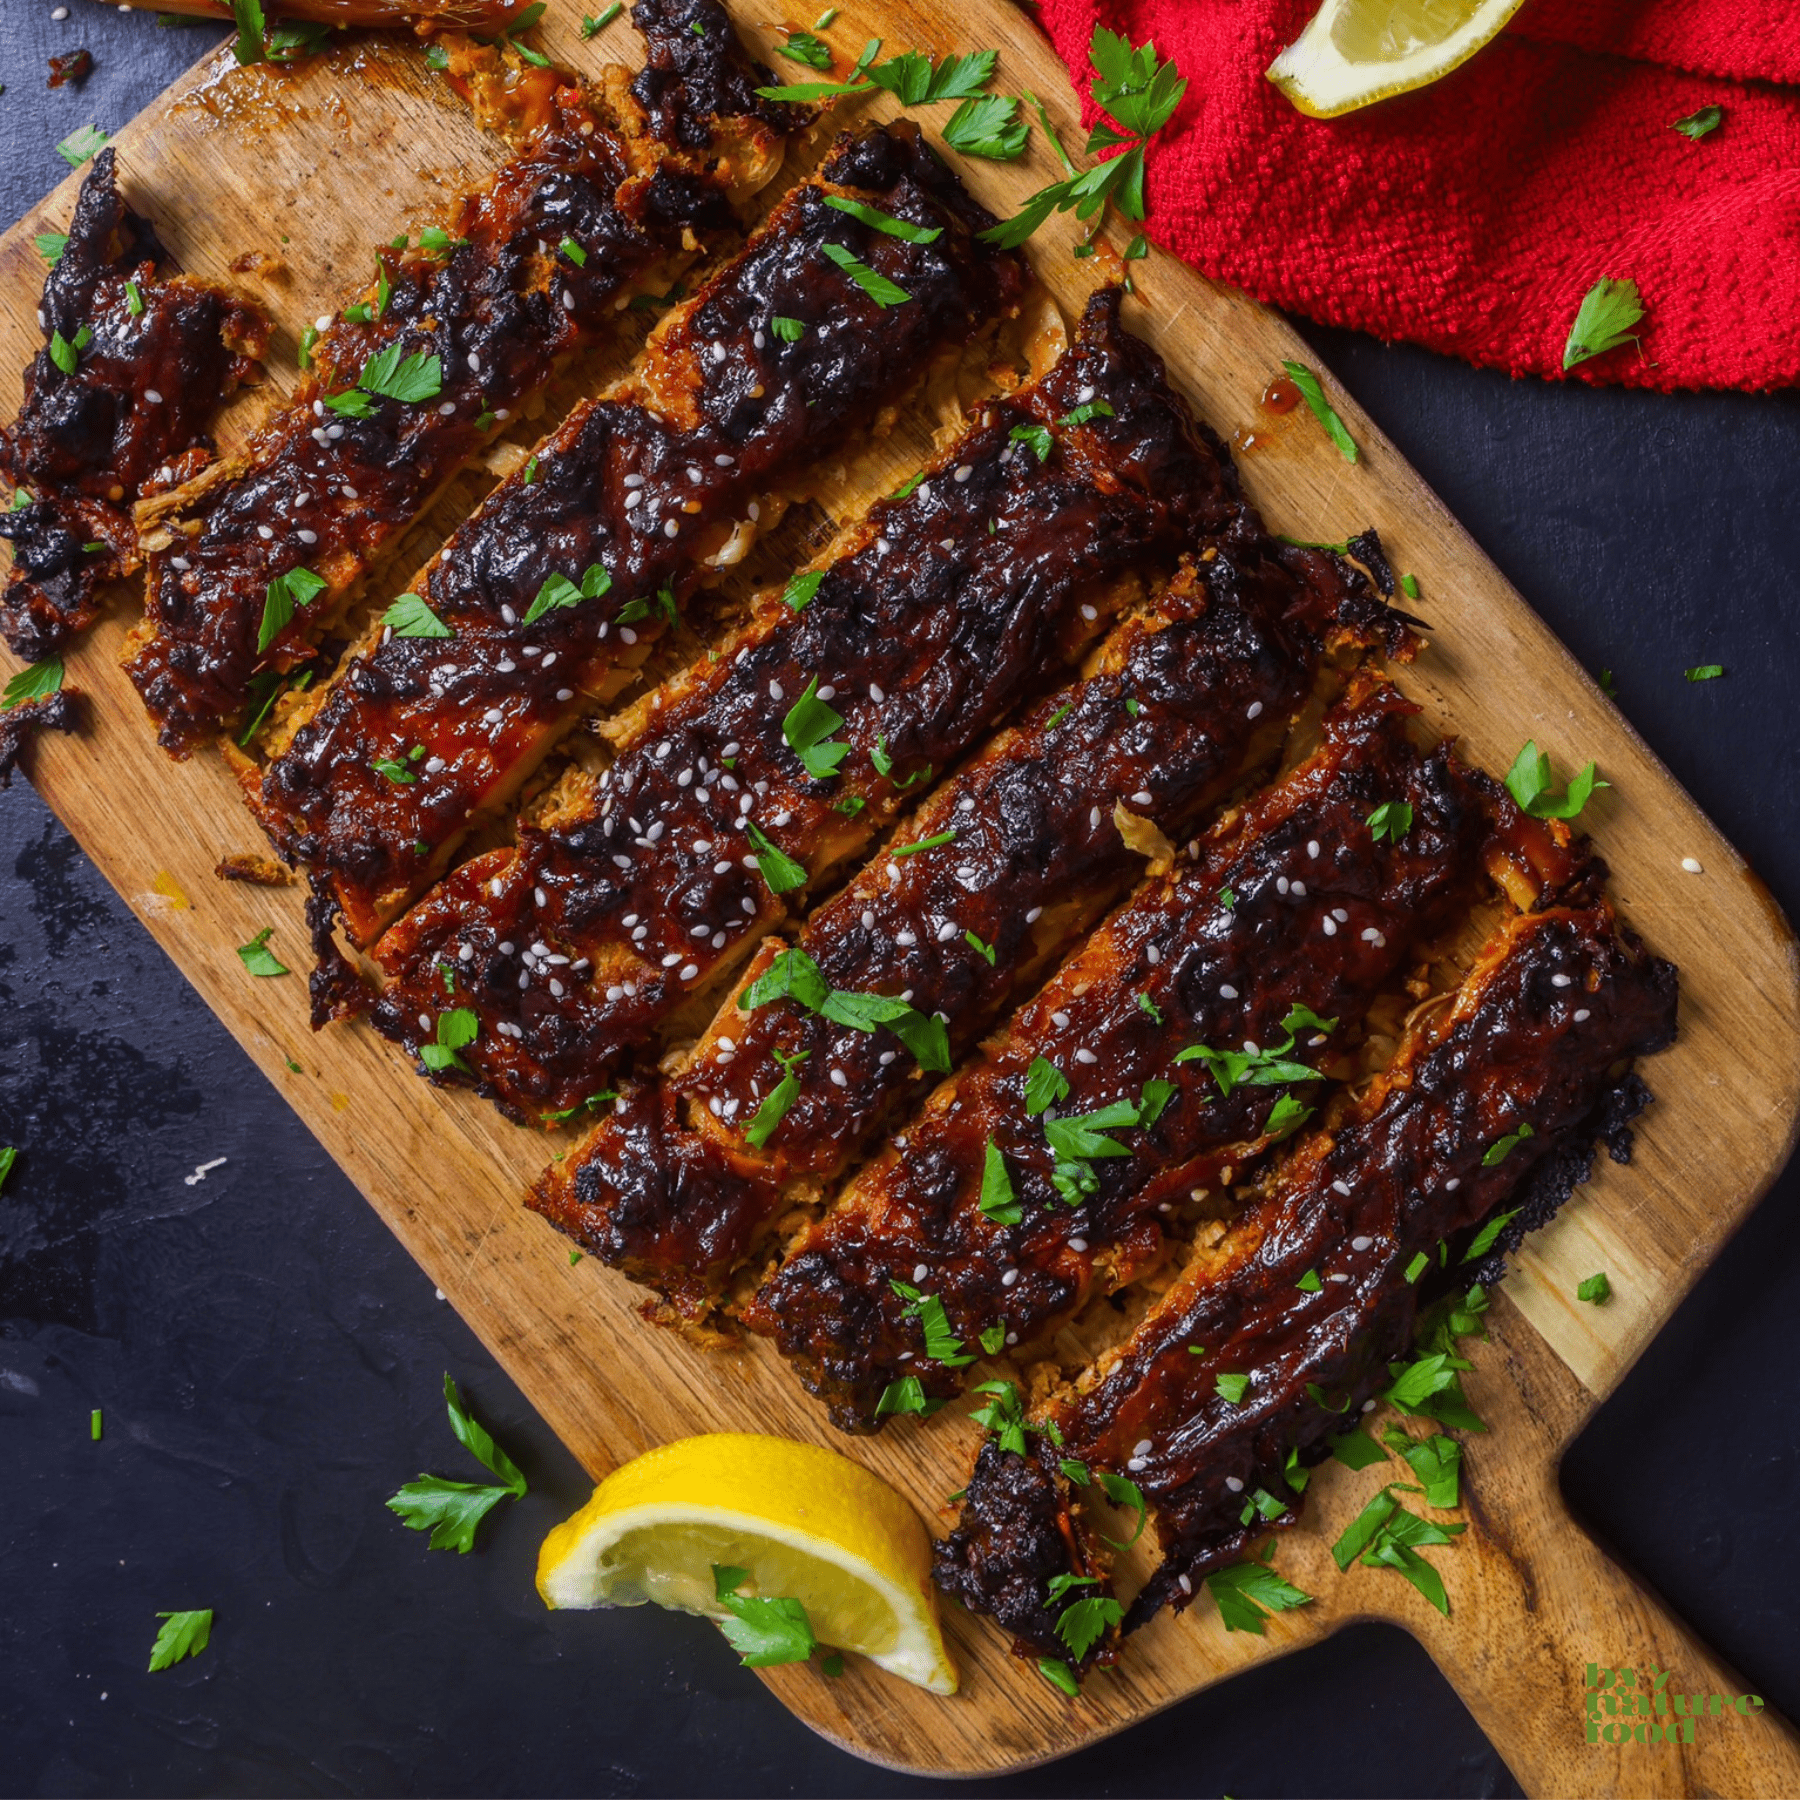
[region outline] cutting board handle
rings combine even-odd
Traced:
[[[1406,1619],[1528,1793],[1534,1796],[1754,1796],[1761,1800],[1800,1795],[1800,1737],[1649,1591],[1610,1558],[1569,1515],[1548,1463],[1535,1478],[1514,1470],[1502,1481],[1472,1480],[1465,1488],[1471,1527],[1453,1555],[1472,1555],[1473,1567],[1459,1569],[1451,1618],[1422,1607]]]

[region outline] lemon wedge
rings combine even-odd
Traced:
[[[1265,73],[1301,113],[1318,118],[1333,117],[1435,82],[1461,65],[1491,41],[1518,10],[1524,0],[1326,0],[1297,39],[1278,56]]]
[[[552,1609],[655,1604],[721,1621],[730,1615],[716,1595],[715,1566],[748,1570],[745,1596],[798,1600],[819,1642],[865,1656],[887,1672],[941,1695],[956,1692],[958,1678],[941,1633],[930,1572],[931,1541],[916,1511],[891,1485],[836,1451],[772,1436],[711,1433],[676,1441],[626,1463],[602,1482],[585,1508],[549,1533],[540,1551],[536,1585]]]

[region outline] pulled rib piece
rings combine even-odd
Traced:
[[[1449,1004],[1416,1022],[1387,1071],[1296,1149],[1255,1200],[1187,1269],[1121,1349],[1052,1403],[1047,1418],[1061,1433],[1059,1456],[1129,1477],[1142,1490],[1157,1528],[1163,1560],[1127,1613],[1127,1630],[1168,1603],[1184,1608],[1204,1573],[1237,1557],[1267,1525],[1244,1498],[1258,1489],[1286,1499],[1290,1524],[1301,1500],[1283,1476],[1291,1452],[1305,1465],[1389,1379],[1387,1365],[1412,1345],[1422,1286],[1406,1274],[1421,1253],[1437,1267],[1439,1239],[1449,1240],[1451,1263],[1469,1231],[1520,1193],[1537,1168],[1605,1125],[1621,1061],[1663,1048],[1675,1035],[1676,970],[1647,955],[1606,905],[1575,882],[1564,903],[1506,921]],[[937,1547],[936,1580],[976,1612],[1003,1605],[1024,1646],[1056,1649],[1048,1586],[1036,1618],[1018,1606],[1016,1573],[986,1551],[1010,1502],[999,1482],[1010,1450],[978,1463],[962,1526]],[[1017,1532],[1043,1531],[1047,1500],[1033,1489],[1012,1521]],[[1217,1391],[1220,1371],[1249,1375],[1248,1389],[1236,1404]]]
[[[625,291],[701,233],[734,224],[728,197],[760,187],[778,162],[779,128],[759,115],[702,121],[712,149],[674,153],[650,135],[617,70],[599,90],[560,85],[550,93],[551,118],[483,189],[464,198],[448,231],[415,248],[380,248],[376,286],[318,336],[294,399],[254,437],[246,452],[153,508],[146,615],[127,666],[170,752],[183,756],[254,703],[256,677],[268,688],[310,659],[317,641],[341,618],[365,575],[455,474],[549,379],[563,360],[613,326]],[[702,26],[722,57],[742,57],[717,0],[683,0],[679,7],[639,4],[647,37]]]
[[[0,604],[0,630],[18,655],[35,660],[55,654],[93,621],[100,583],[131,573],[141,564],[130,507],[141,496],[192,478],[211,458],[210,422],[225,399],[254,372],[272,327],[262,311],[226,287],[159,272],[168,257],[149,223],[125,206],[117,187],[115,150],[100,151],[82,184],[69,232],[45,282],[39,316],[47,343],[26,371],[21,414],[0,432],[0,468],[9,489],[0,512],[0,534],[13,544],[13,564]]]
[[[1411,703],[1365,674],[1326,721],[1323,747],[1283,781],[1258,795],[1200,856],[1138,893],[1016,1017],[980,1063],[940,1087],[900,1138],[860,1174],[831,1212],[804,1234],[746,1312],[746,1323],[774,1338],[843,1430],[870,1431],[881,1423],[890,1384],[912,1376],[929,1399],[955,1396],[966,1377],[921,1327],[919,1295],[935,1296],[952,1337],[1033,1347],[1067,1322],[1091,1296],[1125,1286],[1164,1260],[1170,1216],[1193,1195],[1213,1190],[1306,1116],[1290,1090],[1359,1025],[1370,1003],[1475,895],[1495,809],[1487,780],[1452,760],[1447,744],[1423,755],[1407,738]],[[1282,1043],[1291,1049],[1267,1076],[1193,1054],[1196,1043],[1221,1053]],[[1377,838],[1367,819],[1381,805],[1410,807],[1410,825],[1398,840]]]
[[[47,729],[70,734],[81,728],[83,698],[77,690],[59,688],[54,692],[0,708],[0,789],[8,788],[23,751],[38,733]]]
[[[1085,680],[1049,698],[931,797],[896,836],[927,848],[877,857],[809,921],[792,951],[768,940],[678,1076],[658,1090],[632,1086],[580,1150],[541,1177],[532,1203],[595,1254],[656,1287],[688,1314],[702,1313],[792,1203],[817,1198],[918,1090],[917,1046],[781,1000],[744,1009],[747,994],[815,979],[837,993],[904,995],[914,1012],[943,1026],[944,1073],[1136,878],[1157,834],[1184,835],[1232,783],[1275,752],[1326,648],[1382,642],[1403,651],[1405,631],[1356,573],[1330,556],[1273,545],[1247,510],[1166,593],[1114,631]],[[801,1302],[795,1333],[817,1325],[816,1295]],[[758,1306],[751,1321],[771,1330],[770,1314]],[[902,1259],[908,1276],[921,1258],[909,1248]]]
[[[844,440],[913,386],[933,353],[960,351],[986,324],[1015,305],[1024,280],[1018,260],[978,242],[988,218],[911,127],[902,125],[843,141],[815,178],[792,191],[742,251],[660,330],[640,367],[612,394],[579,408],[453,537],[418,585],[446,637],[388,634],[353,659],[269,770],[253,803],[280,851],[306,863],[342,907],[351,935],[364,943],[428,881],[472,822],[507,800],[587,704],[609,697],[627,680],[666,618],[733,534],[753,536],[771,488]],[[400,975],[399,993],[377,1017],[407,1039],[416,1035],[415,971],[441,997],[433,963],[440,920],[456,932],[466,900],[476,925],[509,903],[485,891],[502,867],[531,914],[518,923],[527,944],[560,923],[531,905],[534,888],[570,889],[570,876],[532,875],[524,859],[502,853],[467,866],[383,947],[382,959]],[[825,253],[839,246],[907,295],[890,305]],[[924,242],[882,232],[830,202],[901,218]],[[604,910],[609,882],[596,894],[568,893],[578,917]],[[516,965],[504,1016],[520,1010]]]

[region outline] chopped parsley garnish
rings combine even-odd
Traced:
[[[1316,1269],[1310,1269],[1294,1284],[1297,1290],[1307,1292],[1322,1292],[1322,1281]]]
[[[843,246],[833,243],[825,243],[821,247],[825,255],[848,275],[883,310],[911,301],[912,296],[888,278],[857,259]]]
[[[777,46],[778,52],[788,59],[819,70],[829,70],[833,59],[829,46],[811,32],[800,30],[790,32],[785,42]]]
[[[1459,1482],[1462,1450],[1455,1440],[1440,1434],[1418,1441],[1399,1428],[1391,1428],[1383,1434],[1384,1441],[1402,1454],[1423,1486],[1426,1504],[1435,1508],[1454,1509],[1459,1503]]]
[[[98,153],[109,142],[109,135],[94,124],[89,124],[80,128],[54,146],[59,154],[72,168],[78,168]]]
[[[1396,843],[1410,831],[1413,823],[1413,810],[1409,802],[1401,801],[1388,801],[1380,804],[1369,813],[1367,822],[1375,842],[1380,843],[1385,838],[1391,843]]]
[[[950,1067],[947,1033],[942,1021],[923,1014],[898,998],[831,988],[815,962],[802,951],[790,947],[777,953],[767,970],[742,995],[737,1003],[743,1012],[786,999],[840,1026],[871,1034],[883,1026],[899,1039],[924,1069],[948,1074]]]
[[[422,597],[413,593],[404,593],[396,598],[383,615],[383,623],[398,637],[439,639],[453,637],[453,630],[441,621]]]
[[[1162,1013],[1147,993],[1140,992],[1135,996],[1138,1009],[1151,1019],[1154,1024],[1160,1025],[1164,1022]]]
[[[452,238],[442,227],[425,227],[419,233],[420,248],[429,253],[447,257],[453,249],[467,246],[471,240],[465,237]]]
[[[1424,1252],[1417,1252],[1410,1261],[1405,1272],[1405,1279],[1410,1284],[1415,1284],[1430,1265],[1430,1256]]]
[[[1010,1226],[1018,1224],[1022,1218],[1023,1208],[1017,1197],[1002,1153],[990,1136],[986,1145],[983,1176],[980,1189],[979,1208],[983,1215],[999,1224]]]
[[[783,720],[783,735],[786,742],[800,759],[808,774],[817,781],[836,777],[852,746],[846,743],[829,741],[844,722],[843,716],[817,697],[819,682],[815,675]]]
[[[814,22],[812,29],[816,32],[828,29],[838,18],[840,9],[833,6],[824,10]]]
[[[771,318],[770,328],[775,337],[784,342],[792,343],[800,341],[805,334],[806,326],[802,320],[788,316],[776,315]],[[796,577],[795,580],[807,579],[804,577]]]
[[[1036,1668],[1045,1681],[1073,1700],[1079,1698],[1081,1690],[1078,1678],[1067,1662],[1053,1658],[1044,1658],[1037,1661]]]
[[[1234,890],[1228,886],[1220,888],[1219,897],[1221,903],[1227,911],[1235,910],[1236,896]]]
[[[1006,1334],[1006,1326],[1003,1320],[981,1331],[978,1340],[984,1353],[996,1356],[1004,1346]]]
[[[1562,359],[1563,370],[1629,342],[1639,342],[1631,329],[1646,316],[1636,283],[1629,279],[1615,280],[1603,277],[1585,294],[1567,338]]]
[[[1608,1275],[1603,1271],[1594,1274],[1582,1280],[1577,1289],[1577,1300],[1598,1305],[1606,1302],[1611,1296],[1612,1291]]]
[[[1130,1538],[1122,1542],[1103,1536],[1105,1542],[1122,1551],[1131,1548],[1143,1534],[1147,1520],[1147,1504],[1138,1485],[1126,1477],[1104,1471],[1098,1471],[1095,1476],[1107,1498],[1116,1506],[1135,1509],[1137,1515],[1136,1526]]]
[[[623,0],[614,0],[598,16],[584,15],[580,26],[581,35],[584,40],[591,39],[617,18],[624,9]]]
[[[1028,444],[1035,453],[1040,464],[1047,462],[1054,445],[1054,438],[1050,428],[1041,424],[1013,426],[1010,433],[1011,440]]]
[[[51,657],[30,664],[9,679],[0,698],[0,711],[7,711],[30,702],[46,698],[61,690],[66,669],[60,658]]]
[[[1046,722],[1043,728],[1046,733],[1051,730],[1073,711],[1073,702],[1064,702],[1051,716]]]
[[[102,1442],[103,1434],[103,1414],[102,1409],[96,1408],[91,1410],[90,1419],[90,1440],[94,1442]]]
[[[1337,1019],[1323,1019],[1304,1006],[1295,1005],[1283,1020],[1284,1041],[1265,1050],[1219,1051],[1204,1045],[1188,1046],[1174,1057],[1176,1065],[1195,1060],[1204,1062],[1218,1084],[1222,1097],[1227,1097],[1238,1085],[1275,1085],[1318,1079],[1319,1071],[1292,1059],[1297,1030],[1305,1028],[1323,1036],[1336,1028]]]
[[[1359,1425],[1329,1439],[1330,1452],[1334,1459],[1353,1470],[1359,1470],[1385,1460],[1383,1451]]]
[[[984,942],[972,929],[964,929],[964,939],[990,966],[994,966],[996,962],[997,949],[995,945]]]
[[[977,97],[992,75],[998,52],[990,50],[946,58],[936,65],[922,53],[910,52],[883,64],[874,64],[872,58],[880,51],[880,41],[870,39],[847,81],[758,88],[759,98],[801,103],[886,89],[907,106],[965,100]]]
[[[1122,149],[1122,153],[1080,174],[1073,173],[1030,197],[1017,215],[982,234],[986,240],[1011,249],[1025,242],[1053,212],[1073,210],[1080,221],[1093,217],[1110,200],[1132,221],[1144,219],[1144,154],[1149,139],[1167,123],[1187,90],[1173,62],[1159,63],[1153,40],[1135,48],[1122,38],[1097,26],[1088,51],[1097,74],[1090,95],[1111,120],[1098,123],[1087,140],[1086,153],[1091,156],[1103,150]]]
[[[1572,819],[1579,815],[1597,790],[1611,785],[1597,777],[1595,764],[1591,761],[1570,780],[1564,793],[1558,796],[1552,792],[1554,781],[1551,761],[1548,755],[1539,751],[1533,741],[1526,742],[1504,780],[1508,792],[1524,812],[1536,818]]]
[[[1053,1577],[1049,1584],[1048,1604],[1065,1603],[1056,1623],[1057,1635],[1068,1647],[1073,1658],[1079,1662],[1110,1628],[1122,1622],[1124,1614],[1122,1603],[1109,1596],[1087,1595],[1073,1600],[1068,1597],[1078,1588],[1098,1585],[1098,1577],[1081,1577],[1065,1573]]]
[[[572,237],[565,234],[559,242],[558,249],[579,267],[585,267],[589,256],[586,249]]]
[[[311,604],[328,585],[324,579],[304,567],[297,567],[267,583],[257,648],[259,655],[265,653],[291,622],[297,609]]]
[[[1025,1103],[1028,1116],[1038,1116],[1067,1097],[1071,1090],[1069,1082],[1062,1072],[1040,1055],[1034,1058],[1028,1069],[1025,1084]]]
[[[1123,253],[1123,259],[1127,261],[1144,259],[1148,255],[1149,247],[1147,237],[1141,232],[1133,237]]]
[[[889,847],[888,855],[896,858],[910,855],[946,844],[954,840],[957,834],[954,827],[943,832],[903,845]]]
[[[48,352],[54,365],[65,375],[73,375],[76,371],[79,359],[79,352],[91,342],[93,334],[90,327],[84,325],[78,329],[73,341],[65,339],[59,330],[52,331]]]
[[[591,564],[583,573],[578,584],[559,572],[546,578],[525,614],[522,623],[530,626],[551,611],[574,607],[583,601],[602,597],[610,591],[612,583],[611,573],[599,564]]]
[[[1416,577],[1409,573],[1404,573],[1399,578],[1402,591],[1408,598],[1416,600],[1419,596],[1420,591],[1419,584]]]
[[[975,1360],[973,1353],[966,1351],[950,1327],[941,1298],[896,1279],[890,1279],[889,1287],[903,1303],[904,1316],[918,1318],[922,1331],[926,1358],[951,1368],[966,1366]]]
[[[1503,1136],[1490,1145],[1483,1155],[1481,1167],[1490,1168],[1504,1162],[1520,1142],[1535,1135],[1534,1128],[1527,1122],[1522,1122],[1516,1131]]]
[[[910,1375],[897,1378],[886,1386],[877,1403],[876,1417],[907,1414],[929,1417],[942,1408],[945,1403],[942,1399],[926,1397],[920,1378]]]
[[[759,871],[771,891],[779,895],[805,886],[809,876],[803,866],[789,857],[770,841],[754,821],[747,823],[746,834],[753,847]]]
[[[788,582],[782,596],[783,602],[795,613],[803,612],[813,599],[824,578],[825,571],[820,570],[793,576]]]
[[[1684,672],[1684,679],[1691,683],[1705,682],[1721,678],[1726,673],[1722,664],[1708,664],[1688,668]]]
[[[437,1071],[454,1068],[465,1073],[471,1073],[457,1052],[476,1041],[479,1034],[479,1020],[477,1014],[470,1008],[454,1008],[440,1015],[436,1022],[436,1042],[421,1045],[418,1054],[426,1069]]]
[[[398,785],[407,785],[415,783],[418,777],[405,762],[395,758],[377,758],[371,765],[376,772]]]
[[[970,1414],[970,1420],[994,1436],[1003,1450],[1022,1456],[1026,1453],[1026,1424],[1019,1390],[1012,1381],[994,1380],[976,1385],[973,1392],[993,1396],[988,1404]]]
[[[1064,428],[1079,427],[1097,417],[1116,417],[1115,409],[1105,400],[1093,400],[1079,405],[1072,409],[1057,422]]]
[[[1359,1558],[1364,1566],[1393,1568],[1419,1590],[1433,1606],[1446,1615],[1450,1611],[1440,1575],[1419,1553],[1422,1548],[1446,1543],[1466,1529],[1465,1525],[1440,1526],[1424,1520],[1402,1508],[1385,1486],[1331,1548],[1340,1571]]]
[[[714,1564],[715,1598],[729,1616],[718,1621],[720,1630],[748,1667],[767,1667],[807,1661],[819,1645],[802,1602],[790,1597],[759,1597],[745,1595],[739,1591],[750,1578],[748,1569]]]
[[[135,279],[128,279],[124,285],[128,311],[131,316],[135,317],[143,314],[145,307],[141,292]]]
[[[1263,1134],[1273,1142],[1292,1134],[1315,1110],[1297,1100],[1291,1093],[1282,1093],[1264,1122]]]
[[[165,1623],[159,1627],[148,1666],[149,1673],[161,1671],[186,1658],[196,1657],[207,1648],[214,1616],[212,1608],[186,1611],[159,1612],[156,1616]]]
[[[1285,359],[1282,366],[1331,440],[1345,459],[1354,464],[1358,459],[1358,448],[1341,418],[1329,402],[1317,377],[1306,365]]]
[[[274,927],[266,927],[244,945],[237,948],[237,954],[250,974],[259,977],[271,977],[284,975],[291,972],[266,948]]]
[[[419,403],[439,397],[442,389],[442,366],[439,356],[416,353],[403,357],[401,344],[395,342],[367,360],[358,379],[358,387],[369,393],[407,403]]]
[[[986,160],[1013,161],[1022,155],[1028,139],[1029,125],[1020,117],[1017,99],[1007,96],[988,95],[964,100],[943,128],[945,143],[964,155]]]
[[[794,1070],[799,1063],[809,1060],[810,1052],[788,1053],[775,1050],[775,1059],[784,1071],[782,1079],[764,1100],[745,1128],[745,1139],[755,1148],[762,1149],[800,1092],[800,1081]]]
[[[1236,1405],[1242,1402],[1250,1386],[1251,1376],[1245,1373],[1222,1372],[1215,1375],[1215,1392],[1230,1404]]]
[[[865,203],[828,193],[823,199],[826,206],[843,213],[880,232],[916,244],[926,244],[936,241],[943,233],[943,227],[922,227],[881,211]]]
[[[528,1491],[524,1475],[463,1404],[453,1380],[446,1372],[444,1390],[450,1426],[459,1443],[504,1485],[472,1484],[426,1474],[404,1486],[385,1503],[410,1529],[429,1531],[428,1547],[466,1554],[474,1548],[476,1530],[482,1520],[503,1498],[522,1498]]]
[[[1691,140],[1698,141],[1717,128],[1722,122],[1724,114],[1721,106],[1714,104],[1700,108],[1695,112],[1675,122],[1671,128]]]
[[[69,236],[65,233],[45,233],[34,236],[34,244],[39,254],[54,267],[67,247]]]
[[[1227,1630],[1264,1635],[1264,1619],[1274,1613],[1294,1609],[1309,1603],[1312,1597],[1283,1579],[1265,1563],[1253,1560],[1229,1565],[1206,1576],[1205,1584],[1218,1606],[1221,1620]]]

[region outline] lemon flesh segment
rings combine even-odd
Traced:
[[[1276,58],[1265,74],[1304,115],[1331,118],[1438,80],[1460,66],[1492,40],[1518,10],[1524,0],[1326,0],[1297,39]]]
[[[537,1587],[554,1609],[655,1604],[717,1620],[729,1616],[715,1597],[714,1565],[748,1569],[742,1594],[798,1599],[821,1643],[866,1656],[888,1672],[943,1695],[956,1691],[957,1674],[942,1639],[930,1573],[930,1539],[911,1505],[887,1483],[833,1450],[750,1434],[712,1434],[678,1441],[627,1463],[603,1482],[583,1509],[548,1535],[540,1552]]]

